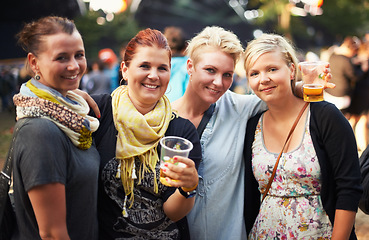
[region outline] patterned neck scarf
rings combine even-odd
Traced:
[[[129,196],[132,207],[134,196],[133,192],[134,184],[134,179],[136,178],[134,161],[136,157],[141,163],[139,174],[139,183],[143,179],[143,175],[148,169],[154,173],[154,191],[158,193],[158,183],[157,183],[155,167],[159,159],[156,149],[160,139],[164,136],[172,116],[172,111],[170,103],[167,97],[163,96],[158,102],[153,110],[144,115],[138,112],[128,96],[128,86],[121,86],[112,93],[112,106],[114,123],[118,133],[116,148],[116,157],[120,162],[117,177],[121,177],[122,183],[125,191],[126,197]]]
[[[99,125],[99,121],[97,119],[87,115],[89,111],[89,107],[86,101],[80,96],[71,91],[68,91],[67,98],[57,94],[44,86],[42,89],[37,87],[33,84],[31,79],[24,85],[22,85],[21,93],[17,94],[13,97],[14,104],[16,105],[17,118],[19,119],[27,117],[32,117],[36,118],[39,117],[48,119],[55,123],[70,139],[74,145],[83,150],[90,149],[92,142],[92,132],[96,131]]]

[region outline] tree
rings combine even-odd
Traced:
[[[129,11],[125,11],[119,14],[115,14],[114,19],[110,22],[107,21],[102,25],[97,24],[97,19],[100,17],[105,18],[106,14],[101,11],[93,12],[95,11],[88,11],[86,14],[75,19],[75,23],[81,34],[84,40],[85,47],[86,51],[86,57],[89,59],[96,58],[100,49],[105,48],[111,48],[115,53],[119,52],[121,46],[126,43],[134,36],[135,36],[140,29],[137,22],[134,18],[133,14]]]
[[[368,13],[369,11],[369,0],[336,0],[334,1],[326,1],[323,6],[324,14],[313,19],[313,25],[323,26],[327,34],[333,37],[337,40],[342,40],[345,36],[352,35],[357,35],[361,37],[365,31],[368,31],[369,17]]]
[[[263,17],[255,19],[254,23],[265,31],[270,31],[285,35],[298,42],[302,43],[302,45],[313,45],[318,43],[317,37],[321,38],[322,44],[328,45],[341,40],[348,35],[353,35],[362,36],[367,29],[369,22],[369,0],[344,0],[324,1],[322,6],[323,14],[318,16],[313,16],[309,14],[304,17],[291,15],[291,10],[294,4],[287,0],[278,0],[274,1],[266,0],[249,0],[248,9],[260,9],[264,13]],[[296,4],[303,9],[304,5],[302,1]]]

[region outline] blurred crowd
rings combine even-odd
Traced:
[[[325,94],[325,100],[332,102],[339,108],[349,121],[352,126],[356,136],[359,152],[363,151],[368,144],[369,112],[369,74],[368,70],[369,54],[369,32],[362,38],[355,36],[348,36],[340,44],[334,45],[329,48],[322,51],[320,55],[320,60],[329,62],[333,77],[331,82],[335,83],[336,87],[333,89],[328,89]]]
[[[0,108],[0,112],[5,111],[11,111],[14,107],[13,101],[12,99],[14,94],[15,94],[19,91],[21,84],[25,82],[31,78],[26,68],[25,64],[21,63],[23,64],[0,65],[0,97],[1,103]]]
[[[119,76],[119,60],[117,56],[112,49],[108,48],[100,50],[96,58],[88,62],[87,72],[82,79],[81,83],[80,88],[90,94],[101,94],[110,93],[119,86]]]
[[[121,60],[117,56],[111,48],[105,48],[100,50],[96,57],[88,60],[88,64],[86,72],[82,80],[79,88],[90,94],[99,94],[110,93],[121,84],[120,64]],[[25,63],[20,63],[17,61],[11,64],[0,64],[0,112],[5,111],[11,112],[14,107],[13,101],[12,99],[14,95],[19,92],[20,86],[31,78],[30,72]],[[124,52],[124,45],[122,48],[122,55]]]

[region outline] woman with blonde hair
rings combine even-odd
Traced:
[[[255,95],[244,95],[236,94],[228,90],[232,83],[236,64],[243,51],[242,44],[235,34],[220,27],[213,26],[205,28],[189,42],[186,53],[189,58],[187,62],[187,69],[190,79],[187,89],[183,97],[172,103],[174,109],[178,111],[179,115],[190,120],[196,126],[199,133],[202,150],[202,160],[199,167],[199,183],[194,207],[187,217],[189,222],[190,233],[192,239],[247,239],[243,213],[244,203],[245,169],[242,155],[246,124],[249,118],[266,109],[266,105]],[[296,87],[301,93],[301,84]]]
[[[293,94],[293,87],[298,75],[298,64],[292,44],[281,36],[273,34],[265,34],[250,42],[245,50],[245,69],[251,87],[255,94],[267,104],[268,110],[250,119],[247,125],[244,156],[246,161],[245,214],[249,239],[356,239],[353,227],[358,204],[362,190],[360,183],[360,175],[358,157],[355,139],[351,126],[343,115],[334,105],[327,102],[312,102],[307,105],[304,101]],[[279,161],[278,156],[299,113],[302,115],[284,148]],[[276,165],[275,176],[271,173]],[[271,178],[271,184],[269,190],[267,186]]]
[[[220,27],[213,26],[205,28],[189,42],[186,53],[189,58],[187,62],[187,71],[190,76],[190,80],[183,97],[172,103],[173,108],[178,111],[179,115],[190,120],[197,128],[200,135],[203,154],[203,158],[199,167],[199,183],[194,207],[187,217],[189,222],[190,233],[192,239],[246,239],[246,233],[242,214],[244,197],[243,191],[244,181],[242,154],[243,141],[247,119],[265,108],[261,101],[255,96],[238,95],[228,90],[232,83],[235,65],[243,51],[243,46],[235,34]]]

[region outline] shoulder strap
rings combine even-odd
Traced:
[[[16,128],[11,141],[9,149],[7,155],[7,157],[4,164],[3,169],[1,172],[1,179],[3,179],[3,178],[7,180],[9,185],[10,185],[11,181],[11,176],[13,163],[12,156],[14,145],[14,144],[19,128],[24,124],[22,123]],[[4,181],[6,180],[2,180],[0,181]]]
[[[203,132],[213,113],[215,108],[215,103],[213,103],[204,113],[204,114],[198,127],[197,126],[197,131],[199,135],[200,139],[201,137]]]
[[[276,173],[277,168],[279,163],[279,161],[286,145],[294,130],[298,122],[305,110],[309,104],[309,102],[306,102],[302,109],[300,110],[299,114],[296,119],[288,135],[286,140],[278,157],[274,166],[272,174],[268,182],[268,184],[263,194],[262,201],[264,200],[270,188]]]
[[[16,128],[14,133],[12,139],[10,146],[5,163],[0,175],[0,225],[1,225],[6,205],[6,200],[7,202],[9,188],[11,183],[11,179],[13,164],[13,158],[12,160],[14,144],[17,135],[20,128],[24,125],[25,121],[21,121]]]

